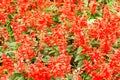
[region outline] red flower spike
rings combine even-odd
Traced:
[[[90,5],[90,10],[91,14],[95,14],[96,12],[97,5],[96,1],[91,1],[89,7]]]

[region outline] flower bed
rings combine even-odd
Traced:
[[[0,0],[0,80],[119,80],[120,78],[120,0]]]

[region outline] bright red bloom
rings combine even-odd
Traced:
[[[49,71],[50,71],[46,66],[45,67],[43,63],[38,61],[37,63],[33,64],[30,65],[29,78],[33,78],[35,80],[50,80],[51,75]]]
[[[90,5],[90,10],[91,14],[95,14],[96,13],[97,3],[95,1],[91,1],[89,7]]]
[[[18,52],[17,53],[18,57],[26,59],[32,59],[35,55],[35,53],[30,46],[22,45],[24,46],[20,46],[18,49]]]
[[[70,60],[71,60],[69,56],[64,54],[61,54],[55,61],[54,63],[54,61],[50,61],[48,64],[48,68],[49,68],[52,76],[57,77],[61,77],[65,76],[66,73],[70,72],[70,68],[71,68],[70,64]]]
[[[94,70],[94,68],[91,63],[85,60],[83,62],[85,66],[85,70],[88,72],[92,72],[90,71]]]
[[[7,70],[9,74],[12,74],[14,70],[14,64],[13,60],[9,58],[9,57],[4,54],[2,54],[2,64],[3,62],[2,66],[0,66],[1,71],[0,72],[1,73],[4,75],[4,71]]]
[[[93,72],[92,75],[92,80],[102,80],[102,77],[98,74],[95,72]]]
[[[4,28],[0,30],[0,33],[3,37],[5,41],[8,41],[9,39],[9,35],[6,29],[7,28]]]
[[[7,14],[0,12],[0,20],[2,23],[3,24],[7,23],[6,22]]]

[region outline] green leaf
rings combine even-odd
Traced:
[[[120,38],[118,38],[112,46],[112,47],[116,49],[120,48]]]
[[[9,42],[15,42],[15,40],[14,36],[10,36],[10,38]]]
[[[46,7],[44,10],[47,12],[56,11],[58,8],[56,6],[52,5],[53,6]]]
[[[10,75],[10,79],[13,80],[25,80],[25,78],[24,78],[22,73],[14,73],[11,77]]]
[[[53,78],[52,76],[50,80],[55,80],[54,76]]]
[[[8,70],[4,70],[4,73],[7,74],[9,73]]]
[[[77,63],[77,68],[82,67],[84,67],[83,61],[82,60]]]
[[[8,17],[11,21],[14,17],[14,14],[9,14]]]
[[[56,80],[60,80],[62,79],[58,77],[57,79],[56,77]]]
[[[4,36],[3,38],[2,34],[0,34],[0,45],[1,47],[4,43]]]
[[[71,56],[76,54],[77,53],[77,49],[74,48],[73,45],[68,45],[66,51],[67,51],[70,56],[71,54]]]
[[[76,62],[80,60],[82,60],[86,57],[82,54],[78,55],[77,54],[74,61]]]
[[[86,72],[85,71],[80,75],[82,79],[83,80],[92,80],[91,76]]]
[[[98,47],[98,46],[100,43],[100,41],[95,39],[94,39],[90,41],[90,45],[93,47],[99,48]]]
[[[8,43],[7,45],[10,50],[17,50],[18,49],[20,45],[15,42],[10,42],[12,43]]]
[[[88,61],[92,60],[91,59],[91,57],[87,54],[85,54],[85,59]]]
[[[120,77],[120,73],[115,76]]]
[[[80,45],[77,50],[77,54],[81,53],[83,50],[83,49]]]
[[[83,14],[80,10],[76,10],[76,14],[81,17],[82,17]]]
[[[119,37],[116,41],[118,44],[120,42],[120,38]]]
[[[15,13],[18,13],[19,12],[19,8],[17,7],[16,6]]]
[[[103,0],[101,1],[105,4],[107,4],[113,1],[114,0]]]
[[[9,21],[7,21],[6,25],[5,25],[8,33],[11,35],[13,34],[13,30],[12,29]]]
[[[0,57],[3,52],[4,54],[4,50],[3,47],[0,47]]]
[[[73,45],[68,45],[66,50],[69,54],[70,53],[72,48],[73,48]]]
[[[9,21],[7,21],[7,23],[5,25],[6,29],[8,33],[9,35],[10,33],[10,42],[14,42],[15,40],[13,35],[13,31]]]
[[[75,68],[84,67],[83,60],[85,59],[85,55],[83,54],[74,54],[74,55],[71,60],[71,64],[73,68]]]
[[[95,19],[91,19],[86,22],[89,24],[90,24],[94,23]]]
[[[98,3],[102,2],[102,0],[97,0]]]
[[[85,6],[89,5],[88,4],[88,0],[84,0]]]
[[[9,57],[14,58],[15,58],[15,53],[7,51],[4,53],[7,54]]]
[[[50,60],[50,56],[46,55],[42,57],[42,61],[44,62],[48,62]]]
[[[66,74],[65,76],[68,80],[72,80],[73,79],[73,75],[71,74]]]
[[[70,34],[67,34],[67,41],[68,45],[73,45],[74,40],[75,38],[72,33],[68,33]]]
[[[32,58],[30,61],[33,65],[35,63],[36,59],[36,57]]]
[[[13,1],[12,3],[11,1],[11,4],[16,5],[17,3],[17,1]]]
[[[58,46],[54,46],[50,47],[45,47],[43,51],[42,52],[43,54],[48,55],[58,56],[59,55],[59,51]]]
[[[52,19],[53,22],[61,23],[60,18],[60,16],[58,15],[54,15]]]
[[[30,80],[33,80],[31,77]]]

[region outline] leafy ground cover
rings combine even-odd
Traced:
[[[0,80],[120,80],[120,0],[0,0]]]

